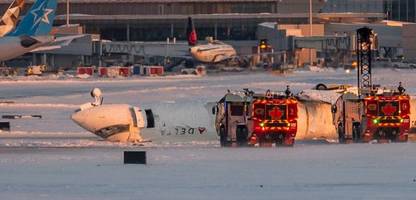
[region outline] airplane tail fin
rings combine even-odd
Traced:
[[[3,37],[15,28],[18,21],[18,19],[22,10],[24,6],[25,2],[24,0],[14,0],[7,10],[5,12],[3,16],[1,17],[0,22],[0,37]]]
[[[30,9],[17,27],[14,32],[11,33],[10,36],[18,36],[22,35],[35,36],[48,35],[52,28],[53,22],[55,18],[55,14],[57,6],[57,0],[36,0],[32,7]]]
[[[189,46],[195,46],[197,43],[197,34],[194,26],[193,21],[191,17],[188,17],[187,35],[188,43]]]

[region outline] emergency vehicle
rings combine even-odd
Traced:
[[[346,92],[338,98],[332,109],[333,115],[333,122],[337,131],[340,143],[345,143],[349,141],[358,142],[368,142],[372,140],[382,141],[403,142],[407,142],[410,125],[410,96],[405,94],[405,90],[400,81],[398,89],[388,89],[377,86],[372,83],[372,60],[373,50],[377,49],[374,44],[378,44],[376,34],[370,29],[365,27],[357,30],[357,47],[356,51],[358,68],[357,69],[357,88],[356,93],[352,92]]]
[[[276,145],[293,146],[297,130],[297,119],[298,117],[297,102],[288,89],[285,93],[281,92],[272,92],[269,90],[262,95],[246,89],[241,92],[228,92],[217,104],[213,109],[213,112],[216,116],[215,124],[216,130],[220,139],[221,146],[233,146],[231,145],[243,146],[247,145],[254,146],[265,146]]]
[[[346,143],[350,141],[357,142],[369,142],[373,140],[381,141],[386,140],[394,142],[407,142],[410,126],[410,97],[407,95],[394,90],[389,90],[379,89],[378,92],[361,99],[355,94],[351,93],[347,93],[343,95],[338,99],[333,108],[334,118],[334,124],[336,127],[338,134],[340,143]]]

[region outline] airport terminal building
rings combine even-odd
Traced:
[[[363,12],[378,13],[382,13],[386,14],[386,19],[390,20],[412,22],[416,22],[416,17],[415,13],[416,7],[415,0],[328,0],[324,8],[324,12],[353,12],[358,13]]]
[[[186,17],[193,16],[200,39],[211,36],[221,40],[256,40],[256,31],[258,23],[269,22],[274,22],[290,24],[299,24],[308,23],[309,0],[70,0],[70,24],[81,24],[87,34],[100,34],[103,39],[118,41],[164,41],[168,37],[175,37],[179,40],[185,39]],[[313,0],[313,14],[316,22],[328,20],[342,20],[362,18],[369,19],[381,19],[385,17],[383,4],[384,0]],[[58,0],[59,4],[56,25],[66,24],[66,0]],[[0,0],[0,10],[5,10],[9,4],[11,0]]]
[[[193,16],[200,39],[211,36],[221,40],[255,40],[257,25],[264,22],[276,22],[282,24],[308,24],[309,0],[70,0],[70,23],[81,25],[86,33],[93,34],[100,34],[103,39],[117,41],[165,41],[167,37],[175,37],[179,40],[185,39],[186,17]],[[372,20],[384,19],[401,21],[416,22],[416,7],[415,0],[313,0],[313,14],[316,23],[328,21],[344,21],[361,19]],[[66,24],[66,0],[58,0],[59,4],[56,25]],[[12,0],[0,0],[0,11],[6,10]],[[26,10],[34,0],[29,0]]]
[[[262,37],[268,32],[259,24],[268,23],[282,25],[307,25],[309,21],[309,0],[69,0],[70,24],[79,24],[83,33],[99,35],[102,40],[98,43],[91,36],[78,40],[67,48],[61,50],[37,53],[33,54],[33,59],[25,58],[33,63],[46,63],[52,66],[58,66],[97,65],[97,59],[102,59],[103,52],[109,55],[118,57],[113,63],[117,63],[121,56],[123,61],[119,63],[136,63],[138,59],[160,57],[174,57],[176,53],[186,52],[188,48],[184,42],[168,47],[166,42],[167,38],[176,38],[176,42],[186,40],[186,33],[187,19],[190,15],[194,20],[199,40],[203,40],[209,36],[222,40],[236,47],[237,52],[244,55],[252,53],[253,47],[257,45],[259,39],[271,37],[278,38],[272,35]],[[323,27],[321,31],[315,31],[313,35],[318,36],[329,34],[337,34],[336,29],[347,26],[343,25],[322,26],[326,24],[338,23],[343,24],[374,24],[386,19],[416,22],[415,11],[415,0],[312,0],[312,13],[314,24]],[[67,0],[59,0],[55,25],[63,25],[67,23]],[[12,0],[0,0],[0,10],[6,10]],[[34,0],[28,0],[25,10],[29,8]],[[303,31],[302,36],[310,36],[307,31]],[[393,47],[402,48],[401,43]],[[276,44],[275,50],[286,50],[279,48]],[[111,43],[102,43],[108,40],[114,41]],[[113,61],[113,56],[107,58]],[[342,34],[348,31],[337,32]]]

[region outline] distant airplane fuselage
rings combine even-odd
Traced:
[[[0,61],[4,61],[15,58],[31,51],[43,45],[49,44],[55,40],[55,37],[49,34],[52,28],[53,22],[55,18],[55,13],[57,6],[57,0],[36,0],[23,18],[13,32],[9,32],[4,37],[0,37]],[[20,10],[23,5],[22,1],[19,0],[14,3],[9,10],[15,18],[17,14],[20,14]]]
[[[225,44],[221,42],[215,41],[216,42],[190,47],[190,53],[194,59],[195,59],[200,62],[207,63],[218,63],[226,60],[236,56],[237,55],[236,51],[231,45]]]
[[[10,59],[15,58],[33,50],[45,44],[53,41],[54,40],[54,36],[6,36],[1,38],[0,39],[0,61],[5,61]]]

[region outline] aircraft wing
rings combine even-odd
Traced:
[[[32,53],[34,52],[47,51],[63,48],[61,47],[63,46],[58,45],[45,45],[47,46],[42,46],[35,49],[29,52],[33,52]]]
[[[69,45],[73,40],[84,37],[86,35],[82,34],[80,35],[76,35],[66,36],[56,37],[54,41],[50,43],[37,48],[31,51],[33,54],[33,52],[46,51],[58,49],[62,48]]]
[[[85,36],[85,34],[81,34],[77,35],[63,36],[56,37],[54,41],[55,42],[69,42],[68,44],[74,40],[75,39],[81,38]]]

